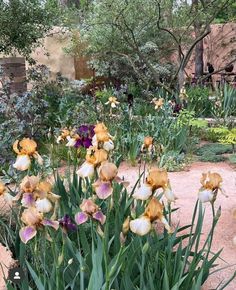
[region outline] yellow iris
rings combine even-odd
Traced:
[[[168,223],[163,214],[163,206],[159,201],[159,200],[154,197],[152,197],[152,198],[148,204],[143,215],[138,218],[133,220],[129,222],[130,229],[132,232],[138,235],[142,236],[147,234],[151,231],[152,227],[152,223],[157,220],[160,220],[170,234],[172,232],[171,228]]]
[[[155,109],[158,110],[162,108],[164,104],[164,99],[163,98],[159,98],[158,101],[155,97],[152,101],[152,102],[155,106]]]
[[[162,187],[164,195],[169,203],[174,202],[177,198],[174,194],[171,188],[171,187],[167,172],[166,170],[157,168],[158,167],[155,167],[151,168],[147,176],[146,181],[132,196],[136,199],[142,200],[146,200],[150,198],[154,193],[154,191]]]
[[[37,148],[37,143],[33,140],[29,138],[23,138],[21,141],[17,140],[14,142],[13,147],[14,152],[17,154],[17,158],[15,163],[12,166],[18,170],[23,171],[28,170],[31,164],[31,160],[30,157],[33,156],[41,166],[43,164],[43,160],[42,158],[36,150]]]
[[[118,102],[116,97],[112,96],[110,98],[109,96],[108,102],[104,103],[107,105],[110,104],[111,108],[116,108],[118,104],[119,106],[120,102]]]
[[[209,173],[203,173],[199,183],[203,184],[198,193],[199,200],[204,203],[205,202],[214,202],[217,196],[218,190],[219,190],[224,194],[222,187],[222,184],[223,180],[220,174],[208,172]]]

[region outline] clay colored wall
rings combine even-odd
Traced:
[[[64,49],[66,47],[70,44],[71,38],[70,33],[66,32],[62,32],[59,28],[55,28],[50,34],[49,36],[45,37],[44,42],[44,48],[40,47],[36,49],[32,56],[36,60],[38,64],[43,64],[49,67],[51,75],[53,79],[59,71],[64,77],[66,77],[69,79],[75,79],[74,58],[73,56],[67,54]]]
[[[232,60],[236,57],[236,23],[229,23],[225,24],[217,24],[211,25],[211,32],[204,40],[204,67],[207,71],[206,64],[208,62],[214,65],[215,70],[219,69],[223,67]],[[193,54],[188,64],[186,69],[187,73],[191,75],[194,71],[194,54]],[[236,62],[234,65],[234,72],[236,72]]]

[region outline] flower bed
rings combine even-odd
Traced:
[[[137,176],[137,181],[131,191],[127,189],[127,182],[118,175],[118,164],[113,163],[113,152],[115,144],[104,123],[98,123],[93,129],[91,140],[92,145],[84,151],[85,161],[77,169],[77,159],[72,159],[73,163],[69,164],[70,172],[64,179],[54,170],[55,182],[53,187],[41,173],[42,161],[37,150],[37,145],[33,140],[25,139],[14,144],[14,149],[18,156],[14,167],[20,171],[19,178],[20,183],[12,193],[1,183],[0,193],[12,207],[12,224],[2,224],[5,239],[22,268],[28,272],[27,281],[22,286],[23,290],[29,282],[31,287],[65,289],[69,286],[73,289],[135,289],[135,287],[151,289],[171,289],[199,289],[208,278],[211,269],[220,255],[220,251],[213,255],[211,250],[214,231],[221,214],[221,209],[214,207],[218,192],[222,190],[222,177],[217,173],[203,173],[200,186],[191,224],[182,226],[172,224],[172,214],[177,210],[174,205],[176,197],[172,190],[167,171],[156,167],[147,168]],[[204,219],[203,203],[210,202],[212,209],[212,225],[205,241],[201,242],[201,235]],[[65,137],[70,145],[78,144],[80,137],[74,131]],[[142,151],[152,154],[152,138],[145,138]],[[69,151],[72,156],[73,147],[69,147]]]

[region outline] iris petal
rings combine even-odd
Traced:
[[[149,184],[145,183],[141,185],[141,186],[133,195],[134,198],[140,200],[147,200],[152,194],[152,188]]]
[[[168,187],[168,189],[167,187],[164,191],[164,194],[169,203],[174,202],[175,202],[175,201],[177,198],[174,194],[172,190],[170,190],[172,189]]]
[[[68,147],[74,147],[76,143],[76,139],[72,138],[69,136],[67,136],[67,141],[68,141],[66,145]]]
[[[87,214],[83,212],[80,212],[76,214],[75,217],[75,222],[79,225],[84,223],[88,220],[88,216]]]
[[[40,154],[36,151],[33,155],[33,156],[36,160],[38,163],[38,164],[42,166],[43,164],[43,159]]]
[[[103,149],[104,149],[109,152],[110,151],[114,149],[114,144],[112,140],[111,140],[104,142],[103,147]]]
[[[35,205],[35,201],[34,197],[32,193],[24,193],[22,198],[21,202],[24,207],[30,207],[34,205]]]
[[[151,224],[150,220],[146,217],[141,217],[134,220],[130,221],[130,230],[134,233],[140,236],[144,236],[144,235],[148,234],[151,229]]]
[[[55,229],[56,230],[58,230],[59,226],[59,222],[58,221],[48,220],[50,219],[45,219],[41,221],[41,224],[45,226],[49,226]]]
[[[172,233],[173,232],[170,226],[164,216],[162,216],[160,220],[161,220],[161,221],[164,225],[165,227],[168,232],[168,233]]]
[[[103,182],[99,180],[97,181],[93,184],[94,189],[96,193],[100,200],[101,199],[107,199],[111,194],[112,196],[113,190],[111,183],[111,182],[107,181],[109,182]]]
[[[210,189],[203,189],[199,191],[198,196],[199,200],[204,203],[207,202],[212,201],[214,196],[213,191]]]
[[[46,198],[42,199],[38,199],[36,202],[36,208],[39,212],[44,213],[49,213],[52,209],[52,205],[50,201]]]
[[[102,225],[104,224],[106,220],[106,216],[100,211],[98,211],[94,213],[93,216],[94,219],[99,221]]]
[[[86,161],[86,163],[85,161],[79,169],[78,169],[77,173],[79,177],[84,178],[89,177],[91,178],[94,174],[94,170],[95,172],[93,164],[90,163]]]
[[[27,155],[18,155],[16,160],[14,164],[13,163],[13,167],[20,171],[24,171],[29,169],[31,162],[30,157]]]
[[[19,231],[19,235],[22,242],[25,244],[34,237],[37,233],[36,228],[32,226],[28,226],[21,228],[21,230]]]

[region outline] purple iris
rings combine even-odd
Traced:
[[[71,218],[67,213],[64,217],[59,220],[59,224],[68,232],[69,231],[75,231],[77,228],[76,224],[74,224]]]
[[[78,139],[75,145],[76,148],[83,147],[87,149],[88,148],[92,145],[92,139],[95,133],[94,132],[94,125],[81,125],[77,130],[77,132],[80,137],[80,139]]]

